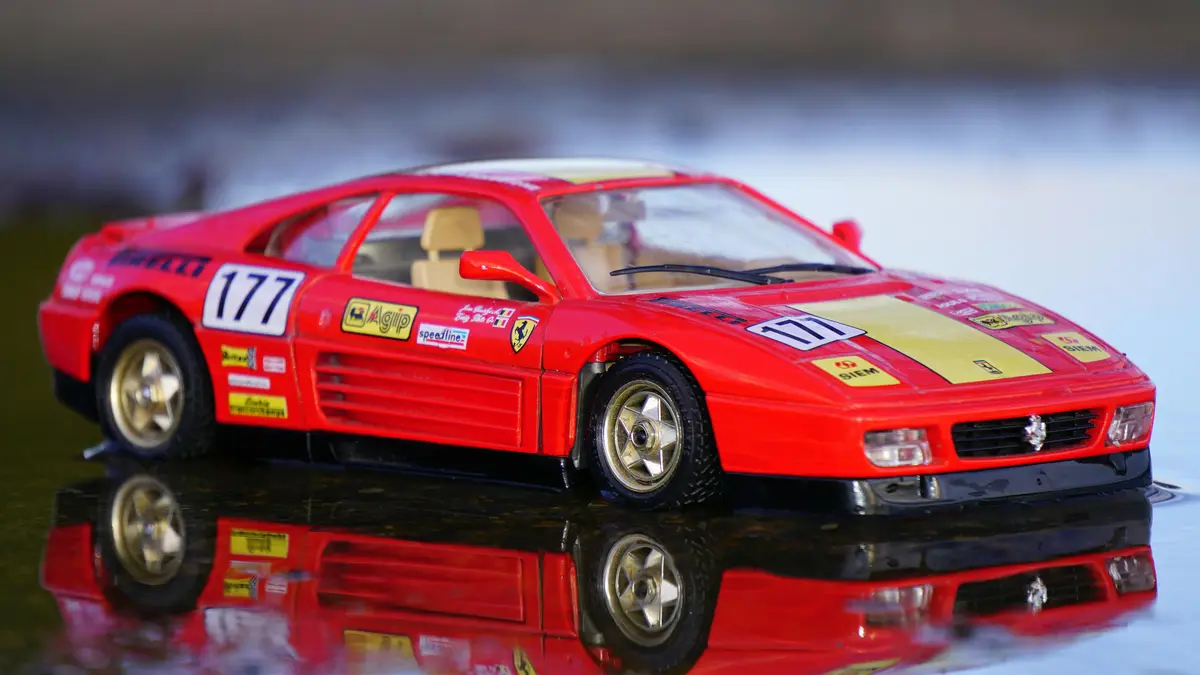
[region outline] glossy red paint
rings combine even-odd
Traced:
[[[1055,461],[1111,453],[1103,434],[1117,406],[1155,400],[1155,385],[1117,349],[1048,309],[989,287],[890,270],[860,275],[760,287],[606,296],[593,289],[539,203],[549,195],[611,187],[721,182],[754,196],[826,241],[844,247],[843,241],[747,186],[720,176],[664,168],[644,175],[575,183],[515,168],[480,164],[377,175],[221,213],[164,216],[110,225],[78,242],[65,261],[53,292],[38,311],[43,350],[52,367],[83,383],[91,382],[94,357],[115,324],[132,313],[171,306],[189,320],[211,371],[218,422],[311,431],[342,432],[563,457],[576,445],[580,375],[588,365],[646,347],[670,351],[686,365],[704,390],[722,466],[728,472],[788,476],[859,478],[937,473]],[[491,300],[353,276],[349,266],[392,194],[436,192],[490,200],[519,220],[553,280],[536,289],[542,301]],[[748,325],[796,313],[786,306],[880,296],[945,317],[1032,358],[1050,372],[994,381],[954,384],[917,359],[866,334],[803,352],[746,331]],[[301,273],[281,335],[251,334],[206,326],[202,318],[206,295],[221,266],[230,262]],[[955,423],[1084,409],[1101,412],[1089,441],[1030,454],[965,460],[955,453],[949,430]],[[258,252],[270,228],[284,219],[332,201],[363,195],[379,196],[330,268],[280,260]],[[928,428],[934,460],[924,467],[880,468],[866,460],[862,450],[864,432],[899,427]],[[350,332],[342,326],[353,298],[368,300],[375,309],[415,308],[407,340]],[[266,377],[268,394],[286,399],[287,415],[273,419],[234,416],[228,404],[231,374]],[[865,358],[898,381],[893,386],[851,387],[813,365],[813,361],[838,357]],[[989,330],[972,322],[989,302],[1043,314],[1052,324]],[[533,274],[483,251],[462,261],[470,276],[533,280]],[[1110,354],[1103,360],[1082,362],[1040,335],[1051,332],[1074,331]],[[229,364],[221,355],[230,350],[254,350],[253,368]],[[529,339],[517,349],[511,332],[518,317],[531,318]],[[501,325],[473,322],[475,316],[511,318]],[[419,344],[418,331],[431,325],[428,344]],[[1148,437],[1120,450],[1148,448]],[[152,255],[128,258],[127,248]]]
[[[350,671],[363,655],[355,650],[356,640],[388,640],[395,651],[405,648],[426,672],[475,672],[474,667],[512,663],[518,648],[534,670],[541,675],[606,673],[600,662],[619,665],[619,656],[584,642],[575,558],[571,554],[409,541],[242,519],[220,518],[217,523],[217,548],[210,577],[194,611],[180,617],[172,645],[212,657],[239,643],[316,667],[332,665]],[[1143,555],[1153,564],[1149,547],[1139,547],[938,575],[874,581],[819,580],[784,576],[751,568],[732,568],[721,573],[715,603],[712,612],[706,647],[688,672],[708,675],[742,672],[752,663],[756,672],[821,675],[859,664],[888,661],[893,665],[919,665],[941,658],[947,647],[914,630],[920,626],[945,627],[966,618],[976,625],[995,625],[1032,639],[1059,639],[1119,625],[1120,619],[1155,602],[1156,589],[1119,595],[1107,573],[1107,560],[1115,556]],[[62,607],[69,636],[95,635],[129,620],[107,602],[103,587],[91,571],[91,529],[86,524],[57,528],[48,539],[41,582]],[[1035,611],[1013,605],[1001,580],[1023,574],[1049,578],[1058,570],[1078,575],[1082,595]],[[924,600],[905,611],[870,603],[875,596],[897,589],[924,588]],[[963,587],[990,582],[984,601],[1007,598],[1000,609],[963,610]],[[257,553],[232,550],[238,536],[274,536],[276,545]]]

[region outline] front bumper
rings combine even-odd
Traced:
[[[779,509],[813,508],[863,515],[892,515],[924,512],[985,502],[1008,501],[1034,501],[1082,495],[1102,494],[1149,487],[1153,481],[1149,448],[1141,450],[1121,452],[1053,462],[935,474],[853,479],[771,477],[747,474],[730,474],[728,478],[734,504],[742,508]]]

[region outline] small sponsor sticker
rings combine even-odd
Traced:
[[[285,358],[276,356],[262,356],[262,368],[265,373],[282,374],[286,372],[287,362]]]
[[[1088,363],[1106,359],[1111,356],[1107,351],[1080,333],[1068,331],[1068,332],[1045,333],[1040,336],[1065,351],[1080,362]]]
[[[748,323],[747,319],[731,314],[715,308],[688,301],[683,299],[666,296],[650,300],[650,302],[664,305],[695,313],[730,325],[740,325]]]
[[[949,313],[953,316],[960,317],[967,317],[975,315],[979,313],[979,310],[972,307],[963,307],[954,310]]]
[[[492,307],[468,304],[457,310],[454,321],[458,323],[476,323],[488,325],[497,328],[506,328],[515,312],[514,308],[506,307]]]
[[[230,554],[235,555],[245,555],[276,558],[284,558],[288,557],[289,538],[286,533],[273,532],[235,528],[230,533]]]
[[[448,349],[466,350],[470,333],[469,329],[444,326],[433,324],[423,323],[418,326],[416,344]]]
[[[221,365],[224,367],[234,367],[255,370],[257,365],[256,356],[256,348],[252,347],[246,348],[236,347],[225,345],[221,345]]]
[[[884,386],[900,384],[896,378],[865,359],[857,356],[842,356],[811,361],[814,365],[837,378],[847,385],[854,387],[865,387]]]
[[[977,303],[973,306],[980,310],[989,312],[996,311],[1014,309],[1020,309],[1020,304],[1013,302],[985,302],[981,303]]]
[[[245,388],[263,390],[269,390],[271,386],[270,379],[266,377],[236,373],[228,373],[228,383],[230,387]]]
[[[229,393],[229,411],[231,415],[275,419],[288,419],[287,399],[281,396],[276,396],[259,394]]]
[[[971,321],[993,330],[1002,330],[1017,327],[1054,324],[1052,320],[1037,312],[1021,311],[1007,311],[986,314],[981,316],[969,318]]]
[[[92,274],[96,268],[96,264],[92,259],[86,258],[82,258],[73,262],[67,270],[67,279],[76,284],[83,284]]]
[[[344,332],[401,340],[409,340],[412,327],[419,310],[416,306],[402,305],[355,297],[347,302],[342,319],[341,328]]]
[[[268,579],[265,585],[265,593],[279,595],[286,594],[288,590],[288,581],[285,579]]]
[[[510,344],[514,353],[519,353],[524,347],[529,340],[539,322],[538,318],[533,316],[523,315],[516,319],[510,332]]]

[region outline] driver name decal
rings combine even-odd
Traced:
[[[828,344],[866,334],[865,330],[810,314],[797,314],[761,322],[745,327],[748,331],[782,343],[802,351],[809,351]]]

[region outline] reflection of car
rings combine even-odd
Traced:
[[[718,497],[736,476],[808,478],[807,491],[863,512],[1053,492],[1106,490],[1147,484],[1155,387],[1121,352],[1051,311],[993,288],[880,268],[859,251],[859,231],[849,222],[824,232],[746,186],[718,176],[621,161],[533,160],[449,165],[375,176],[221,213],[160,217],[107,225],[75,245],[39,315],[42,340],[62,400],[99,420],[108,435],[142,455],[189,456],[212,449],[218,423],[326,433],[341,438],[403,439],[444,445],[443,458],[464,457],[468,449],[507,451],[591,471],[608,496],[643,507],[677,507]]]
[[[1150,548],[1150,505],[1139,495],[1064,507],[1023,510],[1020,518],[945,519],[931,539],[929,527],[823,527],[823,522],[729,516],[694,525],[686,520],[635,516],[547,494],[376,474],[331,474],[279,469],[231,474],[226,467],[202,465],[163,472],[120,466],[105,479],[59,491],[43,566],[43,585],[55,595],[67,626],[65,653],[109,643],[113,632],[139,633],[129,617],[171,618],[157,649],[141,649],[167,661],[187,658],[211,664],[247,652],[306,666],[303,672],[342,672],[368,658],[417,661],[425,671],[514,673],[693,672],[827,673],[865,664],[906,666],[941,658],[954,639],[987,628],[1004,631],[1022,645],[1105,629],[1154,601],[1156,586]]]

